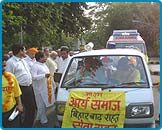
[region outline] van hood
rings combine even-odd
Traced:
[[[127,105],[131,103],[147,102],[153,102],[153,93],[151,88],[119,88],[111,89],[113,88],[102,90],[100,89],[102,88],[78,88],[70,89],[66,90],[65,88],[59,88],[58,95],[57,94],[57,99],[55,100],[60,101],[66,102],[68,100],[68,96],[70,91],[87,91],[85,90],[90,91],[107,91],[112,92],[114,91],[125,92],[126,96],[126,105]]]

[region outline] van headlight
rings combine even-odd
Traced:
[[[56,103],[56,113],[59,115],[63,115],[65,110],[65,103]]]
[[[152,117],[154,113],[153,104],[151,103],[145,103],[141,104],[135,103],[137,104],[129,104],[127,108],[126,117],[127,118],[148,118]]]

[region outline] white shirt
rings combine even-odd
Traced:
[[[57,56],[55,60],[55,62],[57,63],[57,67],[59,71],[59,69],[60,65],[63,59],[62,58],[62,57]]]
[[[47,107],[53,104],[55,100],[54,93],[54,89],[52,89],[52,102],[50,105],[48,102],[48,96],[47,81],[47,77],[46,79],[45,74],[49,73],[49,70],[45,63],[41,63],[36,61],[33,65],[31,69],[32,78],[33,82],[33,88],[35,96],[40,95],[41,95],[42,98]]]
[[[13,73],[16,77],[18,81],[21,86],[30,86],[28,85],[32,84],[32,79],[29,68],[25,60],[15,56],[12,56],[6,63],[6,71]]]
[[[24,59],[27,63],[29,67],[30,71],[31,69],[31,68],[35,61],[36,63],[36,60],[34,59],[32,59],[28,56],[27,55]]]
[[[59,73],[63,73],[70,60],[70,56],[67,56],[69,57],[63,60],[64,59],[62,59],[59,64],[58,71]]]
[[[68,65],[70,61],[71,57],[69,55],[68,58],[64,60],[62,60],[62,63],[61,61],[60,66],[58,72],[60,73],[64,73],[64,72]],[[73,61],[70,66],[68,76],[69,74],[69,76],[74,74],[76,72],[77,66],[77,62],[73,60]]]

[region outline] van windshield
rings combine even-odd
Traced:
[[[102,56],[91,56],[83,57],[73,58],[69,65],[67,70],[65,73],[61,87],[66,88],[104,88],[131,88],[142,88],[149,87],[145,69],[142,61],[141,57],[133,56],[123,56],[125,55],[115,56],[106,55]]]
[[[146,50],[145,45],[144,43],[116,43],[116,48],[133,48],[139,50],[146,55],[147,54]]]

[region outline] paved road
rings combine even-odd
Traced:
[[[153,86],[153,91],[155,106],[155,120],[159,120],[160,106],[160,92],[157,87],[158,86]],[[152,80],[153,83],[157,83],[160,78],[160,76],[153,75],[151,76]]]
[[[155,120],[159,120],[159,116],[160,110],[159,112],[160,108],[160,93],[157,87],[158,86],[153,86],[153,90],[155,105]],[[150,71],[153,72],[160,72],[160,64],[153,64],[155,65],[151,64],[149,66]],[[160,75],[151,75],[152,81],[153,83],[157,83],[160,79]]]
[[[47,124],[43,125],[39,123],[40,122],[35,120],[34,123],[33,128],[56,128],[58,125],[56,114],[55,110],[55,106],[51,106],[53,107],[48,108],[46,114],[47,114],[48,122]]]

